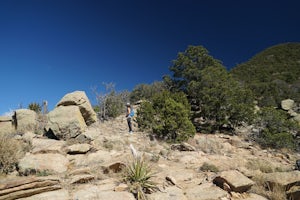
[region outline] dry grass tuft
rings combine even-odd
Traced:
[[[287,200],[286,192],[284,188],[282,186],[278,185],[274,185],[271,187],[270,183],[266,182],[262,175],[260,175],[253,178],[253,180],[257,183],[251,188],[251,192],[258,194],[265,197],[270,200]]]
[[[5,174],[6,174],[14,170],[15,170],[18,161],[23,155],[23,142],[12,138],[12,135],[7,134],[3,134],[1,135],[0,136],[0,173]]]
[[[285,169],[278,167],[275,166],[270,162],[266,160],[258,159],[252,159],[247,162],[246,167],[251,170],[258,170],[264,173],[280,172],[287,171],[287,169]]]
[[[219,172],[219,170],[214,164],[210,164],[206,162],[202,163],[204,164],[199,168],[200,171],[204,171],[207,172],[208,171],[213,172],[217,173],[215,172]]]

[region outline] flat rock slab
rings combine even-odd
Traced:
[[[188,188],[185,192],[187,199],[196,200],[219,200],[223,198],[224,199],[230,195],[225,191],[214,185],[209,183],[205,183],[207,184],[198,185],[194,187]]]
[[[62,149],[66,143],[65,141],[50,139],[33,138],[32,141],[32,145],[33,149],[32,152],[33,154],[46,153],[63,153]]]
[[[0,200],[10,200],[27,197],[46,192],[61,189],[60,182],[60,180],[56,177],[28,177],[22,178],[24,177],[18,178],[1,180],[0,185]]]
[[[50,153],[48,154],[29,154],[27,155],[19,161],[19,170],[20,174],[27,174],[39,172],[44,172],[46,171],[52,173],[62,173],[66,171],[67,171],[69,163],[68,159],[64,156],[60,154],[56,154]]]
[[[81,175],[77,175],[73,176],[70,182],[70,184],[77,184],[86,183],[95,179],[96,178],[92,175],[85,174]]]
[[[224,189],[236,192],[240,192],[240,193],[248,191],[248,190],[256,183],[238,171],[236,170],[231,170],[229,171],[224,171],[219,174],[213,181],[214,183],[223,189]],[[230,188],[227,187],[229,186]],[[228,188],[223,188],[226,187]]]
[[[127,192],[123,192],[105,191],[101,190],[101,189],[94,185],[89,186],[91,187],[86,187],[76,191],[73,195],[73,199],[80,200],[93,200],[97,199],[118,200],[135,200],[135,198],[132,193]]]
[[[66,149],[67,153],[70,154],[84,154],[91,150],[92,146],[88,144],[73,144],[75,145],[68,146]]]
[[[20,198],[19,200],[49,200],[53,199],[54,200],[70,200],[70,197],[68,191],[64,189],[54,191],[46,192],[39,194],[24,198]]]

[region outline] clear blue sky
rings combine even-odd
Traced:
[[[194,0],[139,0],[135,1],[115,0],[99,1],[87,0],[0,0],[0,62],[1,72],[0,86],[0,115],[10,110],[16,109],[21,105],[26,108],[31,101],[40,103],[44,100],[48,100],[50,110],[67,93],[77,90],[85,91],[93,104],[95,100],[91,87],[98,86],[99,92],[104,89],[102,83],[115,82],[117,91],[126,89],[130,91],[139,83],[150,83],[161,80],[163,75],[170,73],[169,67],[179,52],[184,51],[188,45],[203,45],[214,58],[221,60],[228,69],[248,60],[254,55],[268,47],[285,42],[300,42],[300,16],[299,12],[300,4],[298,0],[254,0],[236,1],[212,0],[208,1]]]

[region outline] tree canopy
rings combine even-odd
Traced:
[[[254,109],[253,98],[250,91],[240,86],[237,81],[235,81],[220,62],[209,55],[207,50],[201,46],[189,46],[185,52],[179,54],[170,69],[173,73],[173,77],[165,77],[166,83],[168,85],[172,85],[172,89],[176,91],[183,91],[188,97],[191,104],[195,107],[197,107],[194,118],[201,118],[205,120],[206,130],[212,132],[218,130],[222,127],[226,126],[232,128],[243,122],[248,122],[251,118]],[[204,129],[203,125],[200,129]]]

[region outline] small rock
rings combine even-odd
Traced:
[[[92,175],[75,175],[70,182],[70,184],[86,183],[90,181],[95,179],[96,178]]]
[[[84,154],[91,150],[91,145],[87,144],[76,144],[72,145],[68,147],[67,148],[66,150],[68,154]]]
[[[127,184],[122,183],[120,184],[114,188],[114,191],[118,192],[125,191],[129,188]]]

